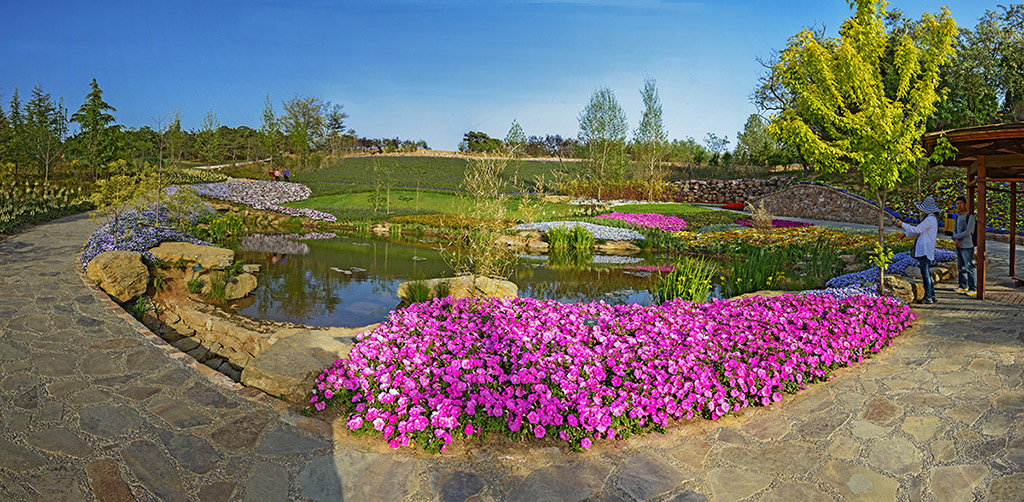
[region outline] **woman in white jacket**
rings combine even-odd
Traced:
[[[917,240],[912,254],[918,261],[925,290],[925,297],[922,303],[936,303],[934,284],[930,271],[931,263],[934,259],[937,236],[938,221],[936,215],[941,212],[933,197],[928,196],[921,202],[915,204],[918,209],[927,215],[918,225],[911,225],[894,218],[896,225],[901,227],[907,236],[917,236]]]

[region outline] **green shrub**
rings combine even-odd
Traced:
[[[144,314],[152,308],[149,302],[145,296],[139,296],[133,304],[129,308],[129,312],[137,319],[141,320]]]
[[[713,263],[702,258],[685,258],[682,262],[677,262],[672,271],[660,277],[653,293],[654,301],[659,304],[677,298],[696,303],[702,303],[708,301],[711,288],[711,279],[715,271]]]
[[[152,285],[156,291],[162,291],[166,286],[166,278],[164,273],[161,270],[157,269],[152,272]]]
[[[201,293],[205,285],[205,280],[199,277],[190,279],[186,283],[187,289],[192,293],[196,294]]]

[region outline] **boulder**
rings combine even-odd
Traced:
[[[789,294],[794,294],[794,291],[770,290],[764,290],[760,291],[739,295],[729,299],[734,300],[743,299],[755,296],[766,298],[773,298]]]
[[[916,283],[912,283],[913,297],[915,302],[923,300],[925,295],[925,291],[924,284],[919,282],[914,282]]]
[[[313,386],[314,378],[337,360],[347,356],[353,344],[338,339],[329,332],[323,331],[306,330],[294,334],[278,341],[262,352],[246,365],[241,374],[240,380],[242,384],[260,389],[269,394],[293,402],[302,402],[307,396]]]
[[[919,266],[917,265],[910,265],[904,269],[903,274],[910,278],[917,279],[921,279],[922,277]]]
[[[607,241],[605,242],[596,244],[594,247],[595,251],[611,254],[634,254],[642,251],[639,247],[627,241]]]
[[[261,269],[261,265],[257,264],[245,264],[242,266],[242,270],[247,273],[254,274],[260,273]]]
[[[544,241],[539,238],[535,238],[530,240],[527,244],[527,248],[530,252],[535,253],[547,253],[549,250],[549,243]]]
[[[844,265],[850,265],[856,263],[856,256],[852,254],[843,254],[838,256]]]
[[[437,286],[441,283],[448,283],[450,296],[458,298],[471,297],[516,297],[518,293],[518,286],[509,281],[487,277],[466,275],[452,278],[438,278],[420,281],[429,288],[431,297],[436,296]],[[403,300],[407,297],[408,286],[411,282],[404,282],[398,285],[397,296]]]
[[[149,278],[149,270],[143,262],[141,253],[130,251],[108,251],[98,255],[89,262],[87,269],[87,276],[98,283],[101,288],[114,298],[123,303],[144,293],[147,289]]]
[[[200,264],[205,270],[223,270],[233,263],[235,254],[233,250],[211,246],[200,245],[184,242],[165,242],[149,250],[158,259],[170,264],[182,259]]]
[[[246,296],[254,290],[257,286],[257,278],[253,275],[249,273],[243,273],[234,277],[226,283],[225,292],[225,300],[234,300],[242,298]]]
[[[890,292],[895,297],[906,303],[913,303],[915,294],[911,283],[905,278],[901,276],[888,274],[883,277],[883,284],[886,290]]]

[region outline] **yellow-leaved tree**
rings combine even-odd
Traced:
[[[939,67],[954,55],[952,41],[958,27],[945,7],[937,14],[925,14],[908,29],[887,30],[885,25],[887,1],[881,0],[849,0],[855,14],[841,25],[838,38],[828,38],[806,29],[793,36],[771,70],[788,96],[790,105],[771,117],[770,131],[787,144],[796,145],[815,169],[832,172],[858,171],[875,198],[879,211],[878,239],[880,248],[884,245],[885,194],[928,159],[921,141],[927,121],[944,95],[939,89]],[[879,275],[879,292],[882,293],[882,270]]]

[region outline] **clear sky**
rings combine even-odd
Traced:
[[[845,0],[742,1],[604,0],[303,0],[107,1],[1,0],[0,5],[0,95],[5,107],[15,86],[25,100],[37,83],[74,111],[81,105],[91,79],[96,77],[120,124],[135,127],[150,125],[180,109],[184,128],[198,128],[210,108],[224,125],[259,127],[265,96],[269,94],[280,114],[282,101],[300,93],[343,104],[350,117],[346,124],[362,136],[426,140],[433,149],[454,149],[466,131],[478,130],[503,138],[514,118],[528,135],[578,135],[578,115],[595,89],[604,85],[613,89],[634,129],[642,111],[639,93],[646,74],[656,79],[664,109],[663,116],[670,138],[703,137],[709,131],[733,141],[748,115],[756,111],[749,99],[761,70],[755,58],[766,58],[803,27],[826,26],[831,35],[852,12]],[[1000,2],[972,0],[895,0],[890,6],[914,18],[947,5],[960,26],[973,29],[980,15]]]

